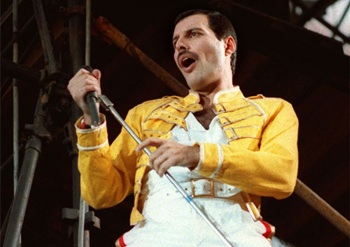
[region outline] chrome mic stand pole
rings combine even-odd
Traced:
[[[193,208],[215,232],[225,244],[226,246],[233,247],[233,246],[227,239],[223,234],[209,219],[205,214],[193,200],[194,199],[185,192],[185,191],[177,182],[172,176],[169,172],[165,172],[165,176],[174,186],[182,195],[186,200]],[[112,114],[117,120],[126,130],[139,145],[141,141],[141,140],[127,124],[124,120],[115,109],[114,110],[113,103],[104,95],[102,95],[98,98],[101,100],[102,106],[104,106],[106,110],[111,112]],[[143,148],[144,152],[149,156],[151,153],[149,149],[147,148]]]

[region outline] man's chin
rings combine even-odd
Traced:
[[[191,90],[199,92],[203,91],[204,89],[203,85],[196,83],[198,84],[192,84],[188,85]]]

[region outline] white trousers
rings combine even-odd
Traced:
[[[223,241],[173,186],[165,177],[157,179],[157,175],[151,170],[149,181],[152,181],[146,197],[143,210],[145,220],[136,225],[128,232],[123,235],[124,241],[127,247],[202,247],[216,247],[225,246]],[[240,205],[228,199],[218,198],[194,198],[195,203],[198,205],[213,223],[224,235],[234,247],[271,247],[270,242],[261,234],[265,233],[265,227],[260,221],[254,222],[250,214],[241,209]]]

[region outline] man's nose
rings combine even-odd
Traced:
[[[189,47],[186,41],[182,38],[180,39],[178,39],[176,43],[175,49],[179,52],[186,50],[188,50]]]

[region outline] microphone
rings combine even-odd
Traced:
[[[101,122],[96,103],[98,102],[98,96],[96,91],[92,91],[92,92],[87,93],[86,97],[86,101],[88,105],[91,116],[92,124],[90,125],[95,126],[99,126],[99,125]],[[86,65],[81,67],[87,70],[91,73],[93,69],[92,68],[91,66]]]

